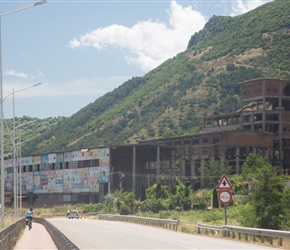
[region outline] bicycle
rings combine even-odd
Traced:
[[[32,228],[32,218],[28,218],[27,221],[28,219],[27,224],[30,231]]]

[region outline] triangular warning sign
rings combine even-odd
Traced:
[[[228,179],[226,175],[224,174],[221,178],[216,188],[218,190],[232,190],[233,188],[232,184],[231,183]]]

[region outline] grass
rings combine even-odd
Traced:
[[[1,230],[1,229],[5,228],[11,225],[15,222],[14,219],[14,218],[13,214],[6,214],[4,220],[4,227],[2,227],[2,221],[0,220],[1,221],[0,226],[0,232]]]

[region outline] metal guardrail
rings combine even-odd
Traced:
[[[224,226],[218,226],[210,225],[202,224],[198,223],[196,227],[198,230],[198,234],[202,233],[201,232],[200,229],[205,229],[205,232],[208,233],[208,231],[213,232],[215,232],[217,234],[218,231],[224,231]]]
[[[41,217],[43,218],[47,218],[62,217],[67,217],[67,215],[65,214],[42,214]]]
[[[171,229],[176,231],[178,230],[179,220],[174,220],[160,219],[143,217],[133,216],[121,215],[103,214],[99,214],[99,218],[100,220],[104,220],[123,221],[128,222],[153,226]]]
[[[25,218],[23,218],[19,220],[15,222],[15,223],[0,231],[0,249],[6,249],[8,250],[13,249],[18,239],[20,233],[25,227]]]
[[[226,225],[222,226],[217,226],[202,224],[198,223],[196,227],[197,227],[199,235],[201,233],[201,229],[205,229],[207,234],[207,231],[222,231],[224,236],[235,238],[235,234],[238,234],[238,239],[241,239],[241,235],[245,235],[245,239],[248,240],[248,236],[251,235],[253,236],[253,240],[255,241],[257,236],[260,237],[262,243],[263,243],[265,239],[263,238],[268,237],[269,239],[270,244],[273,244],[273,239],[277,238],[279,242],[279,245],[282,246],[283,244],[283,239],[290,239],[290,232],[286,231],[279,230],[275,230],[256,228],[241,227],[235,226]]]
[[[43,225],[46,229],[50,235],[58,249],[75,250],[80,250],[76,245],[71,242],[68,238],[55,227],[49,222],[46,219],[42,218],[34,218],[34,221]],[[0,249],[2,249],[1,247]]]
[[[65,214],[42,214],[41,217],[43,218],[47,218],[62,217],[67,217],[67,215]],[[81,213],[81,218],[84,218],[85,216],[89,216],[103,214],[103,212],[93,212],[89,213]]]

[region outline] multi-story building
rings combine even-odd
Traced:
[[[274,165],[279,166],[279,173],[290,174],[290,80],[270,79],[257,79],[255,80],[247,81],[240,84],[241,88],[241,109],[235,113],[217,116],[207,117],[204,118],[205,132],[216,130],[234,129],[245,131],[265,132],[273,136],[272,147],[271,151],[268,152],[270,162]]]
[[[279,174],[290,174],[290,81],[277,79],[257,79],[240,83],[241,89],[241,109],[232,113],[204,117],[204,129],[202,134],[180,136],[147,141],[145,142],[155,143],[161,145],[168,145],[179,148],[182,153],[181,169],[180,176],[183,181],[197,187],[201,186],[196,177],[201,174],[200,167],[210,160],[216,160],[222,162],[225,160],[232,166],[232,174],[240,174],[240,167],[251,152],[265,157],[274,165],[279,167]]]

